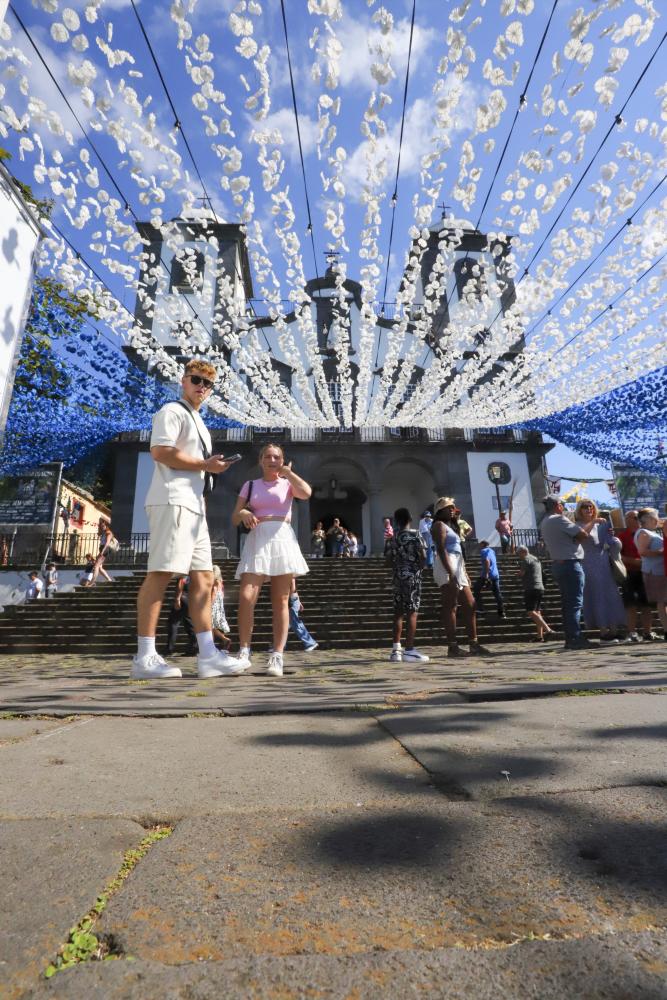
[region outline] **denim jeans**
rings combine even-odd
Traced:
[[[430,568],[433,566],[434,556],[434,547],[431,538],[421,534],[421,538],[424,544],[426,551],[426,557],[425,566]]]
[[[497,608],[499,614],[504,614],[504,609],[503,600],[500,588],[499,578],[488,578],[488,582],[493,593]],[[479,612],[483,610],[483,605],[482,592],[487,582],[487,577],[480,576],[476,581],[472,589]]]
[[[585,575],[582,563],[577,560],[565,560],[561,562],[552,562],[551,571],[560,591],[566,645],[576,644],[581,641],[581,627],[580,623],[583,606],[583,598],[585,579]]]
[[[315,643],[315,639],[311,635],[303,622],[300,618],[298,613],[294,608],[290,607],[289,611],[290,629],[294,632],[296,636],[306,647]]]

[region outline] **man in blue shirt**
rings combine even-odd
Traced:
[[[480,574],[473,587],[473,591],[477,608],[477,614],[483,614],[482,590],[488,585],[492,589],[496,604],[499,617],[504,619],[505,615],[502,595],[500,589],[500,579],[495,552],[487,540],[481,540],[480,545],[480,557],[481,561]]]

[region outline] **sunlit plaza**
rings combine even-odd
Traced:
[[[0,0],[0,861],[0,997],[148,1000],[155,998],[445,998],[621,1000],[664,997],[667,966],[665,739],[667,735],[667,250],[665,12],[656,0],[221,0]]]

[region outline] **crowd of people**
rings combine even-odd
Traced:
[[[259,455],[260,476],[242,484],[231,520],[246,536],[237,570],[239,654],[231,656],[229,628],[224,609],[224,586],[219,568],[213,567],[206,515],[206,496],[236,459],[213,454],[210,435],[198,413],[215,383],[215,367],[196,359],[186,364],[180,400],[168,403],[154,416],[150,447],[155,469],[145,502],[150,531],[148,570],[137,601],[137,650],[130,673],[136,679],[180,677],[182,672],[156,652],[155,638],[160,609],[173,574],[179,578],[170,613],[168,653],[173,652],[181,624],[187,629],[190,652],[196,652],[200,678],[240,674],[250,667],[255,606],[264,583],[270,587],[273,640],[265,668],[268,676],[283,676],[283,653],[290,627],[308,651],[318,645],[304,623],[296,578],[310,572],[290,523],[293,499],[309,499],[312,487],[295,472],[278,443],[265,444]],[[571,521],[559,496],[546,496],[541,533],[551,558],[551,572],[561,594],[566,648],[588,648],[581,624],[600,631],[602,643],[651,641],[659,637],[651,631],[651,606],[655,604],[667,639],[667,585],[665,551],[667,520],[661,526],[657,510],[647,508],[627,515],[625,530],[618,537],[591,500],[580,501]],[[402,507],[384,521],[385,558],[392,568],[394,621],[391,661],[428,662],[428,657],[414,647],[424,568],[431,567],[439,593],[449,658],[490,655],[478,640],[477,619],[485,613],[484,594],[492,593],[499,619],[506,613],[496,552],[485,538],[479,544],[479,573],[472,584],[466,568],[466,548],[474,531],[461,515],[454,498],[444,496],[423,513],[415,530],[409,509]],[[523,546],[516,548],[516,573],[521,579],[526,613],[535,625],[537,643],[555,634],[543,615],[544,578],[540,561]],[[358,556],[360,543],[336,516],[328,530],[318,521],[311,534],[311,558]],[[93,584],[100,575],[108,579],[103,563],[108,552],[118,545],[107,521],[100,519],[98,555],[90,556],[85,582]],[[503,553],[513,548],[513,524],[502,509],[496,524]],[[32,573],[29,599],[39,597],[43,584]],[[57,589],[57,572],[51,564],[46,584],[51,594]],[[457,633],[457,613],[460,608],[467,640],[460,644]]]
[[[311,533],[310,558],[315,559],[320,559],[326,556],[337,558],[357,558],[364,550],[360,545],[357,537],[354,532],[346,528],[341,522],[340,518],[335,517],[330,527],[325,531],[322,520],[316,523]]]
[[[589,649],[592,644],[582,633],[583,623],[590,629],[599,629],[602,644],[635,643],[658,640],[660,636],[651,630],[652,608],[655,607],[667,641],[667,561],[665,554],[667,531],[667,519],[661,522],[658,511],[652,507],[628,512],[625,516],[625,527],[617,537],[610,520],[600,514],[593,500],[583,499],[577,504],[573,519],[566,516],[564,502],[558,495],[548,495],[544,501],[546,515],[541,523],[541,533],[551,558],[551,571],[560,591],[566,649]]]

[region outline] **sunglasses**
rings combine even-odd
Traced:
[[[214,382],[204,377],[197,375],[188,375],[189,378],[193,385],[197,386],[202,385],[209,390],[214,387]]]

